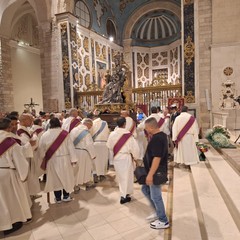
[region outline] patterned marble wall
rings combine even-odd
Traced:
[[[133,61],[134,71],[133,75],[134,77],[133,82],[133,86],[138,87],[144,87],[152,85],[154,78],[161,78],[169,83],[174,84],[178,84],[181,77],[181,73],[180,69],[181,65],[180,46],[180,41],[176,41],[176,42],[168,46],[151,48],[152,49],[141,47],[142,48],[137,47],[133,47]]]
[[[189,103],[194,103],[195,101],[195,54],[194,33],[194,0],[184,0],[183,12],[184,16],[184,69],[184,96],[186,96],[186,102]]]

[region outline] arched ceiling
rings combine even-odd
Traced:
[[[42,23],[49,21],[51,17],[50,7],[48,0],[1,0],[0,3],[0,34],[7,37],[10,37],[13,24],[16,22],[16,17],[19,18],[24,12],[30,10],[28,9],[23,7],[26,2],[28,2],[34,11],[37,21],[39,25]],[[21,8],[23,12],[23,13],[18,12]]]

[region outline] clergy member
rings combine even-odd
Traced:
[[[1,217],[0,218],[0,231],[4,231],[4,234],[8,234],[17,230],[22,227],[22,222],[26,222],[32,218],[27,195],[23,183],[27,178],[29,165],[28,162],[24,156],[21,147],[15,140],[9,132],[11,129],[11,120],[3,117],[0,121],[0,191],[1,195],[0,200]]]
[[[58,118],[53,117],[50,121],[50,127],[42,136],[39,143],[40,155],[43,160],[41,167],[44,171],[46,169],[47,177],[46,183],[44,191],[47,192],[54,191],[55,199],[55,203],[67,202],[72,200],[70,194],[73,190],[74,186],[74,178],[73,167],[76,163],[77,159],[72,141],[71,140],[67,131],[61,129],[61,124]]]
[[[78,110],[75,108],[71,108],[73,109],[70,109],[69,113],[69,117],[64,120],[62,125],[62,129],[67,130],[65,131],[71,132],[73,128],[77,127],[81,122],[81,118],[78,115]]]
[[[95,147],[94,146],[92,137],[89,131],[92,127],[93,123],[91,119],[87,118],[84,118],[81,124],[76,127],[71,131],[70,135],[73,143],[75,147],[75,151],[78,158],[78,163],[74,170],[75,182],[74,193],[78,193],[80,190],[80,185],[85,185],[87,190],[88,190],[96,185],[93,184],[93,161],[96,157]]]
[[[198,151],[195,143],[199,141],[198,136],[199,131],[198,126],[196,120],[192,115],[187,112],[188,111],[188,107],[183,105],[181,113],[175,120],[172,129],[172,139],[175,144],[174,155],[174,162],[181,164],[190,165],[195,164],[199,162]]]
[[[126,120],[124,117],[120,117],[117,121],[117,127],[114,131],[110,133],[107,143],[107,147],[113,152],[113,162],[119,184],[119,188],[121,197],[120,200],[120,205],[132,201],[130,196],[133,192],[133,188],[134,176],[133,177],[134,166],[132,157],[135,159],[139,159],[139,148],[138,144],[130,132],[126,128]]]

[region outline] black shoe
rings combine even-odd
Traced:
[[[95,174],[93,175],[94,183],[98,183],[99,181],[99,177]]]
[[[28,218],[26,222],[23,222],[24,226],[26,224],[28,224],[32,222],[32,218],[29,218],[29,220]]]
[[[123,198],[125,197],[121,197],[120,202],[120,204],[124,204],[131,201],[131,197],[127,196],[129,197]]]
[[[13,228],[8,230],[3,231],[4,235],[8,235],[20,229],[23,225],[23,223],[21,222],[17,222],[13,224],[12,223]]]
[[[106,178],[104,175],[100,175],[100,182],[104,181]]]
[[[129,194],[127,194],[126,196],[126,200],[127,198],[130,203],[131,199],[131,198]]]

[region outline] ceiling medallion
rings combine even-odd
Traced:
[[[233,68],[231,67],[226,67],[223,72],[225,76],[226,75],[227,76],[231,76],[233,72]]]

